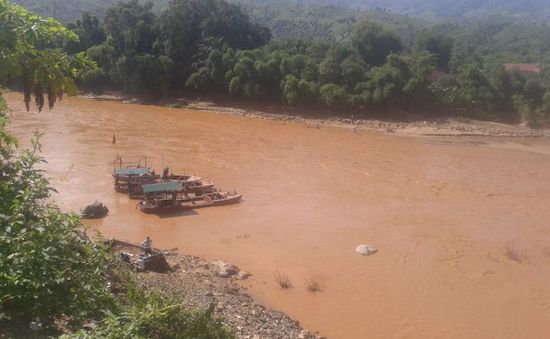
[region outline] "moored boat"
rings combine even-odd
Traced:
[[[154,214],[158,214],[189,210],[214,206],[219,206],[233,204],[240,202],[242,196],[235,193],[223,192],[214,192],[206,193],[199,197],[190,197],[186,194],[180,181],[171,181],[162,183],[147,185],[143,185],[144,195],[144,199],[138,203],[138,208],[145,213]],[[183,194],[184,198],[180,198]]]

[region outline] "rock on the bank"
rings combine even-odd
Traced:
[[[246,280],[251,274],[249,272],[243,271],[239,271],[237,275],[237,279],[242,280]]]
[[[241,271],[240,270],[236,265],[230,264],[226,262],[221,261],[217,261],[213,263],[213,264],[215,268],[216,272],[217,275],[221,277],[229,277],[237,274]]]
[[[377,249],[371,246],[364,244],[362,244],[358,246],[357,245],[356,252],[359,254],[367,256],[373,255],[377,253],[378,251]]]

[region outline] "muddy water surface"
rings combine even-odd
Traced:
[[[456,144],[456,139],[437,141],[379,135],[336,128],[313,128],[300,124],[258,120],[218,114],[77,98],[66,99],[51,112],[24,113],[21,94],[8,94],[12,114],[9,130],[26,141],[35,129],[43,130],[44,154],[49,162],[47,167],[60,194],[55,197],[64,210],[76,210],[95,199],[105,202],[112,212],[106,219],[90,224],[105,235],[139,242],[149,234],[158,248],[178,247],[181,251],[205,257],[225,259],[254,274],[245,285],[259,301],[289,314],[306,326],[332,338],[549,338],[550,330],[550,145],[544,141],[489,141],[489,145]],[[176,172],[194,174],[213,180],[220,188],[242,192],[245,200],[240,205],[200,210],[175,217],[146,216],[135,209],[136,202],[112,191],[112,162],[118,153],[128,159],[148,155],[150,164],[159,171],[163,161]],[[274,281],[274,271],[286,272],[294,287],[282,291]],[[379,248],[379,254],[363,258],[353,251],[362,242]],[[316,294],[306,290],[306,281],[316,278],[324,288]],[[519,260],[511,260],[505,253],[507,248],[517,253]],[[118,140],[116,146],[111,144],[113,132]]]

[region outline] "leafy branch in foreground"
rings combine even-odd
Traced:
[[[111,259],[110,255],[103,247],[88,240],[78,216],[63,213],[55,206],[47,201],[53,191],[43,171],[37,168],[45,160],[39,155],[40,145],[37,135],[32,144],[32,148],[18,153],[13,139],[3,135],[0,141],[0,229],[0,319],[11,319],[28,320],[37,318],[50,323],[62,317],[67,318],[71,324],[100,315],[102,309],[108,308],[113,304],[104,273]],[[0,130],[4,130],[4,123],[1,123]]]
[[[12,79],[21,79],[24,93],[25,103],[28,111],[32,95],[34,96],[37,109],[42,110],[46,100],[50,109],[54,106],[55,102],[66,93],[73,95],[78,92],[72,80],[77,76],[81,69],[92,68],[96,65],[84,56],[84,52],[71,57],[61,49],[67,41],[78,41],[79,39],[77,35],[63,26],[52,18],[43,18],[25,9],[6,0],[0,0],[0,85]]]

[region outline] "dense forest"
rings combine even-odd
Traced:
[[[211,96],[231,96],[246,101],[257,101],[322,108],[357,114],[396,115],[411,112],[439,112],[466,111],[486,118],[512,121],[544,119],[550,110],[550,71],[545,57],[550,50],[550,30],[545,27],[497,20],[460,22],[430,23],[396,16],[381,9],[366,15],[334,6],[294,5],[286,1],[274,6],[273,1],[265,1],[266,7],[258,7],[255,1],[244,1],[239,5],[221,0],[173,0],[162,10],[149,3],[131,0],[106,9],[101,19],[85,12],[76,22],[67,25],[81,40],[67,43],[63,47],[70,55],[85,55],[98,65],[82,73],[77,80],[80,87],[93,91],[118,90],[150,100],[183,94],[187,96],[202,93]],[[505,70],[504,63],[532,62],[539,64],[543,71],[533,74]]]
[[[450,0],[281,0],[232,0],[248,6],[281,6],[292,5],[303,6],[316,5],[345,8],[353,10],[359,9],[364,10],[377,10],[432,20],[455,18],[477,18],[500,17],[528,23],[548,23],[550,19],[550,9],[546,0]],[[87,11],[96,16],[102,17],[106,9],[117,4],[118,0],[56,0],[57,4],[57,18],[65,23],[76,20],[82,11]],[[46,16],[53,16],[53,8],[54,0],[15,0],[13,1]],[[154,9],[163,10],[168,5],[169,0],[154,0]]]
[[[476,17],[499,16],[509,17],[527,22],[535,22],[542,23],[550,21],[550,9],[546,0],[440,0],[293,0],[294,3],[303,4],[330,5],[358,9],[382,9],[396,13],[431,19],[458,17]],[[241,0],[247,2],[252,2],[260,4],[272,4],[278,2],[278,0]]]

